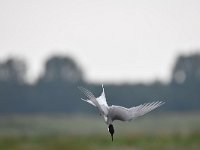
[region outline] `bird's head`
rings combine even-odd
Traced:
[[[110,132],[112,140],[113,141],[114,128],[112,124],[109,124],[108,129],[109,133]]]

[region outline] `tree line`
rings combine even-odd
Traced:
[[[74,59],[66,56],[53,56],[46,61],[44,73],[40,76],[36,83],[32,85],[27,83],[26,79],[27,67],[26,62],[14,57],[0,63],[0,113],[53,113],[57,112],[76,113],[96,111],[94,109],[90,109],[88,105],[81,101],[80,98],[84,96],[77,88],[78,84],[85,86],[93,91],[95,95],[100,95],[102,90],[100,85],[86,82],[84,78],[84,70],[78,65]],[[107,100],[109,104],[121,105],[127,107],[141,104],[142,103],[161,100],[167,103],[158,111],[198,111],[200,108],[200,54],[196,53],[188,56],[180,55],[177,59],[175,64],[171,72],[171,80],[169,83],[165,84],[160,81],[156,81],[151,84],[146,84],[142,83],[134,84],[125,83],[120,85],[112,84],[105,84]]]

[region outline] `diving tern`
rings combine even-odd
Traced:
[[[103,89],[102,93],[99,97],[95,97],[94,94],[87,89],[83,87],[77,87],[79,88],[81,92],[83,92],[88,99],[85,99],[81,98],[83,101],[87,102],[92,105],[98,108],[99,111],[101,116],[103,116],[105,122],[108,126],[108,131],[110,132],[112,140],[113,142],[114,129],[113,125],[113,121],[117,120],[124,121],[130,121],[151,111],[164,104],[164,102],[163,101],[159,101],[148,103],[142,104],[138,106],[129,108],[126,108],[121,106],[111,105],[113,106],[108,106],[106,99],[106,98],[103,85],[102,84],[102,89]]]

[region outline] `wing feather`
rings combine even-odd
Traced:
[[[165,103],[161,101],[157,101],[157,102],[148,103],[142,104],[138,106],[130,108],[124,108],[126,107],[111,105],[113,106],[109,107],[109,111],[108,116],[110,116],[112,120],[112,121],[117,120],[125,121],[129,121],[145,114],[151,111],[164,104]]]
[[[81,98],[81,100],[82,100],[96,107],[97,107],[93,102],[87,99],[85,99]]]
[[[78,87],[79,90],[83,93],[84,93],[87,98],[91,101],[93,102],[91,103],[94,103],[98,108],[99,104],[96,99],[92,92],[91,92],[83,87]]]
[[[78,87],[79,90],[85,94],[85,95],[88,99],[89,100],[81,99],[97,107],[101,114],[103,115],[107,115],[108,113],[108,107],[104,106],[105,105],[100,105],[98,101],[94,95],[92,95],[94,94],[85,88],[83,87]]]
[[[135,118],[141,116],[157,108],[158,107],[159,107],[165,103],[161,101],[156,101],[158,102],[154,102],[145,104],[130,108],[129,110],[131,115],[133,115],[130,117]]]

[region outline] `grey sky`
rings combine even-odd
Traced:
[[[128,82],[151,81],[157,79],[168,80],[171,72],[171,68],[177,55],[181,53],[188,54],[193,52],[200,51],[200,0],[167,0],[163,1],[159,0],[101,0],[37,0],[33,1],[27,0],[0,0],[0,59],[3,60],[10,56],[16,56],[25,57],[30,66],[29,75],[30,80],[34,79],[42,69],[41,63],[51,55],[59,53],[74,57],[85,71],[87,79],[99,82],[111,81],[122,82]]]

